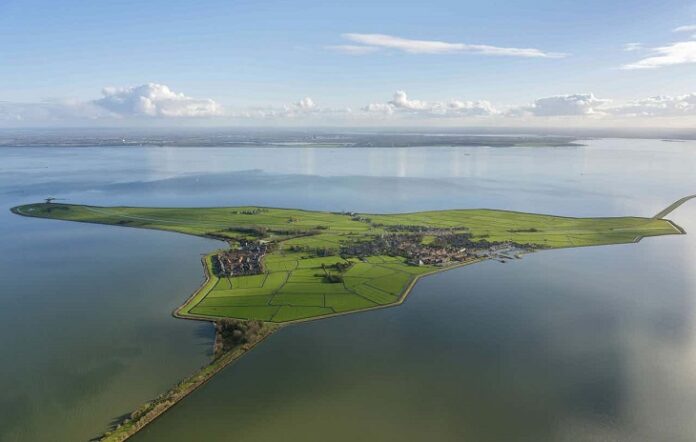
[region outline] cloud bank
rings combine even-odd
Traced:
[[[373,114],[384,114],[388,115],[401,114],[408,114],[416,116],[444,117],[449,116],[470,117],[495,115],[499,112],[487,101],[469,101],[454,99],[446,101],[440,101],[430,102],[410,99],[405,91],[399,90],[393,94],[393,99],[385,103],[372,103],[362,108],[362,111]]]
[[[232,110],[225,109],[212,99],[196,99],[157,83],[148,83],[140,86],[104,89],[101,98],[87,101],[71,100],[57,100],[38,103],[18,103],[0,102],[0,122],[6,126],[46,123],[89,122],[147,121],[186,120],[213,121],[219,124],[229,124],[250,122],[264,124],[301,124],[368,125],[386,122],[398,124],[460,124],[470,121],[480,124],[506,125],[534,121],[545,121],[576,125],[602,121],[622,121],[626,124],[646,118],[691,118],[686,125],[693,125],[696,117],[696,93],[674,96],[656,96],[619,103],[587,93],[579,93],[541,97],[525,105],[495,105],[488,101],[457,98],[431,101],[410,97],[404,89],[395,91],[390,100],[373,102],[357,109],[324,107],[308,96],[289,104]]]
[[[527,113],[540,117],[557,116],[585,116],[603,114],[601,107],[611,102],[611,100],[597,98],[593,93],[585,93],[579,94],[561,95],[542,98],[535,100],[531,106],[513,109],[512,114]]]
[[[663,117],[686,116],[696,116],[696,92],[690,94],[673,97],[671,96],[657,96],[630,102],[626,104],[609,109],[609,112],[615,115],[634,117]]]

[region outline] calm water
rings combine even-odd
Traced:
[[[596,140],[581,148],[263,149],[3,149],[0,153],[0,337],[0,441],[84,441],[102,432],[111,420],[152,397],[208,360],[213,332],[208,325],[173,319],[169,313],[202,281],[199,256],[220,243],[175,234],[21,218],[8,213],[8,207],[52,195],[91,204],[171,205],[255,204],[316,209],[390,212],[441,208],[488,207],[572,215],[652,215],[681,196],[696,192],[696,144],[638,140]],[[696,235],[644,239],[640,244],[542,252],[508,264],[490,262],[454,270],[422,280],[402,307],[318,321],[285,329],[204,386],[136,437],[135,441],[210,440],[317,440],[484,440],[527,441],[562,440],[695,441],[696,371]],[[687,231],[696,233],[696,201],[671,215]]]

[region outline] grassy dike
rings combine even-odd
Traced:
[[[105,442],[120,442],[129,438],[160,416],[170,408],[204,384],[224,368],[238,359],[280,328],[277,324],[264,323],[257,334],[249,341],[225,351],[219,351],[211,362],[190,376],[184,379],[171,389],[152,400],[143,404],[120,422],[111,430],[94,440]],[[219,349],[223,347],[221,332],[217,326],[215,348]]]
[[[160,416],[209,380],[216,374],[251,350],[265,339],[280,329],[282,325],[271,323],[262,323],[262,327],[249,341],[226,348],[225,339],[218,322],[207,318],[198,318],[188,313],[188,308],[194,305],[208,293],[217,282],[217,278],[213,274],[211,260],[215,253],[211,253],[203,257],[201,261],[204,269],[205,279],[201,286],[179,307],[173,312],[173,316],[178,318],[213,322],[216,326],[216,331],[214,345],[214,357],[212,361],[178,383],[172,388],[140,406],[112,428],[93,440],[103,442],[120,442],[128,439]]]

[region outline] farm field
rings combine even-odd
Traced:
[[[485,209],[467,209],[398,214],[366,214],[323,212],[259,207],[171,208],[107,207],[50,203],[17,206],[12,212],[25,216],[128,227],[156,229],[227,240],[233,246],[251,240],[272,245],[263,259],[263,273],[245,276],[218,276],[214,270],[214,253],[203,258],[208,277],[205,283],[176,313],[181,317],[214,320],[227,317],[284,323],[385,306],[401,302],[419,276],[452,267],[445,265],[410,265],[403,256],[376,255],[344,258],[339,255],[344,245],[370,241],[386,234],[444,230],[469,235],[472,241],[505,242],[523,245],[531,250],[636,242],[643,237],[683,233],[673,224],[665,219],[634,217],[574,218]],[[434,240],[433,235],[424,235],[421,244],[428,245]],[[456,264],[478,261],[473,258]]]

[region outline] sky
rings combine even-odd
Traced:
[[[696,0],[630,1],[509,0],[467,1],[253,1],[103,0],[98,1],[0,0],[0,126],[206,125],[455,126],[548,126],[695,127],[696,115]]]

